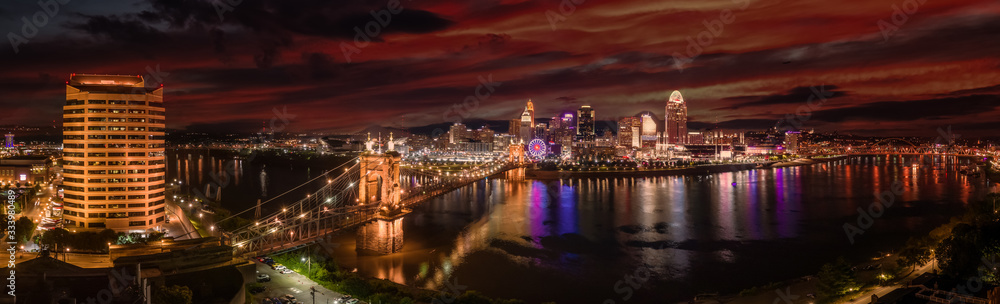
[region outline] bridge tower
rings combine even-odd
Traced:
[[[360,171],[359,204],[366,204],[380,203],[382,207],[386,207],[390,209],[397,208],[400,201],[400,187],[399,183],[400,173],[400,155],[392,151],[380,154],[372,153],[365,153],[359,156],[360,166]]]
[[[411,211],[403,207],[401,201],[402,189],[399,184],[400,176],[400,154],[393,150],[393,145],[389,145],[389,151],[382,153],[370,150],[363,153],[359,156],[360,167],[359,204],[379,204],[375,219],[371,222],[364,224],[358,229],[356,237],[357,250],[359,254],[374,255],[384,255],[398,252],[402,250],[403,242],[402,218]]]
[[[524,163],[525,159],[525,148],[523,144],[513,143],[509,146],[509,161],[512,163],[519,164]]]

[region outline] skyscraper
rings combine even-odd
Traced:
[[[113,229],[120,232],[143,231],[159,226],[164,220],[164,188],[165,184],[164,127],[165,114],[161,87],[152,89],[145,88],[143,78],[139,76],[73,74],[67,84],[66,103],[64,110],[64,152],[65,226],[78,228]]]
[[[530,98],[526,105],[526,112],[528,112],[530,116],[531,128],[534,128],[535,124],[535,112],[532,101],[531,102]]]
[[[584,105],[577,110],[577,136],[580,141],[589,142],[594,142],[596,138],[595,127],[595,110],[588,105]]]
[[[14,134],[10,133],[7,133],[5,136],[5,143],[4,147],[7,148],[13,148],[14,146]]]
[[[534,131],[533,114],[529,110],[532,106],[529,101],[528,105],[522,113],[521,117],[520,128],[520,138],[526,142],[531,141],[534,137]]]
[[[641,117],[641,147],[648,148],[655,147],[658,138],[657,133],[657,128],[656,123],[653,119],[649,114],[643,114]]]
[[[667,101],[666,109],[664,133],[668,144],[686,144],[688,132],[687,129],[687,109],[686,104],[680,92],[675,90],[672,93]]]
[[[509,125],[508,134],[514,137],[519,139],[521,135],[520,133],[521,131],[521,119],[512,119],[509,121]]]
[[[641,126],[641,122],[640,118],[634,117],[624,117],[619,121],[618,128],[618,145],[626,147],[639,147],[638,137]]]

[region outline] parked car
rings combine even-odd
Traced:
[[[359,302],[359,300],[357,299],[351,298],[353,299],[349,299],[346,303],[347,304],[355,304]]]
[[[268,274],[260,274],[258,275],[257,276],[257,282],[267,282],[271,280]]]
[[[284,274],[291,273],[295,272],[290,269],[286,268],[279,270],[279,273]]]
[[[256,286],[248,290],[253,294],[257,294],[262,292],[265,291],[266,288],[263,286]]]
[[[286,269],[287,269],[287,267],[283,265],[279,264],[276,264],[273,266],[275,270],[279,270],[280,271]]]

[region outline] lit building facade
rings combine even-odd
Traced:
[[[64,219],[66,228],[111,229],[121,232],[149,230],[160,226],[164,220],[165,163],[164,144],[165,111],[163,104],[162,88],[146,89],[142,76],[98,75],[83,75],[73,74],[67,84],[66,103],[64,110],[64,173],[65,206]]]
[[[634,117],[624,117],[619,121],[618,128],[618,145],[625,147],[640,147],[639,139],[641,124],[640,118]]]
[[[577,136],[580,141],[587,142],[594,142],[596,138],[595,127],[595,112],[593,108],[588,105],[584,105],[577,110]]]
[[[508,134],[513,136],[517,138],[520,138],[520,130],[521,120],[519,119],[512,119],[509,121],[509,125]]]
[[[687,124],[687,108],[681,92],[674,90],[667,101],[665,119],[664,136],[669,144],[686,144],[688,135]]]
[[[534,125],[531,112],[529,112],[527,107],[522,113],[520,123],[520,138],[525,142],[529,142],[534,136]]]
[[[793,153],[797,153],[799,148],[799,139],[801,132],[797,131],[788,131],[785,133],[784,146],[787,152]]]
[[[535,112],[533,104],[533,103],[529,98],[529,100],[526,105],[526,111],[529,115],[531,124],[530,127],[534,128],[535,126]]]
[[[657,133],[657,126],[651,115],[645,114],[641,118],[641,147],[646,148],[650,148],[655,147],[658,138]]]

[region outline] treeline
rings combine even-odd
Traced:
[[[304,250],[300,250],[273,257],[276,262],[310,278],[326,288],[364,300],[370,303],[398,303],[402,304],[419,303],[483,304],[520,304],[525,302],[520,300],[494,299],[483,295],[475,291],[463,290],[458,294],[453,291],[445,291],[437,292],[403,286],[386,280],[368,278],[364,278],[353,272],[341,270],[332,259],[314,255],[303,261],[309,252]],[[307,271],[310,267],[307,263],[311,263],[311,272]]]

